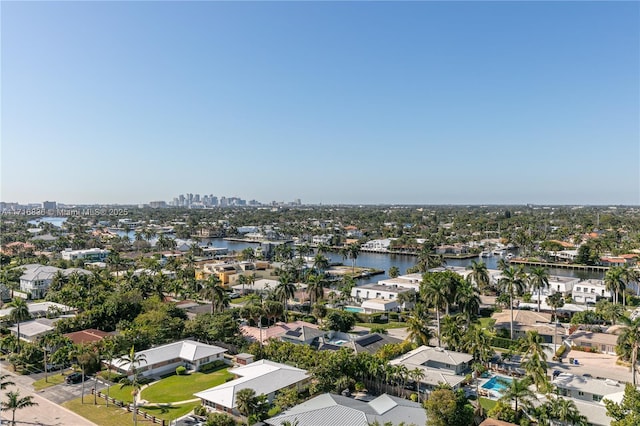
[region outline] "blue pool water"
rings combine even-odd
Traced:
[[[344,307],[344,310],[350,312],[361,313],[365,310],[359,307],[355,307],[348,306]]]
[[[513,379],[505,377],[493,376],[489,381],[482,385],[482,388],[493,391],[497,393],[502,394],[512,383]]]

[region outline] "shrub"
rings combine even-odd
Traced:
[[[564,355],[567,349],[568,348],[564,345],[561,345],[557,350],[555,354],[555,357],[559,359]]]
[[[220,360],[215,360],[215,361],[205,364],[200,367],[199,371],[203,373],[209,373],[225,368],[227,365],[224,361]]]
[[[278,405],[274,406],[270,409],[269,409],[267,413],[268,417],[273,417],[281,413],[282,411],[282,410]]]
[[[517,346],[518,343],[508,338],[500,337],[496,336],[494,337],[493,337],[491,345],[495,347],[506,349],[510,349],[511,348]]]
[[[194,414],[198,416],[207,416],[207,408],[202,405],[198,406],[194,409]]]
[[[176,369],[176,374],[179,375],[185,375],[187,370],[186,371],[186,367],[182,366],[178,366]]]

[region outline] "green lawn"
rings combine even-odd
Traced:
[[[182,376],[174,375],[161,380],[154,383],[142,390],[141,398],[152,403],[168,403],[194,399],[194,393],[216,386],[223,383],[229,378],[234,377],[225,369],[206,374],[197,372]]]
[[[32,383],[35,391],[39,391],[46,388],[59,384],[64,383],[66,377],[60,373],[50,374],[46,382],[44,377]]]
[[[133,401],[131,393],[133,389],[131,386],[127,386],[121,387],[120,383],[109,387],[109,396],[118,400],[131,403]],[[106,394],[106,390],[101,391]]]
[[[101,426],[133,426],[132,414],[124,409],[111,405],[107,407],[104,399],[100,398],[97,399],[97,405],[93,405],[93,398],[90,394],[89,397],[85,397],[85,402],[83,405],[80,398],[62,403],[64,407]],[[195,402],[179,405],[157,407],[159,406],[139,407],[140,410],[168,421],[174,420],[187,414],[200,404],[200,402]],[[138,424],[143,425],[147,424],[152,425],[151,420],[145,420],[142,416],[138,416]]]
[[[356,323],[357,327],[358,326],[369,328],[373,328],[373,327],[386,329],[397,328],[402,328],[407,327],[407,323],[403,322],[396,322],[392,321],[392,322],[382,324],[374,323]]]
[[[479,321],[481,328],[489,329],[492,328],[495,323],[495,320],[492,318],[488,317],[486,318],[479,318],[478,322]]]
[[[497,401],[496,401],[481,397],[479,400],[480,403],[486,412],[487,411],[491,410],[497,403]]]

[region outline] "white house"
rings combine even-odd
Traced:
[[[397,300],[400,294],[406,294],[413,291],[411,288],[401,287],[397,285],[366,284],[361,286],[353,287],[351,291],[351,296],[356,299],[360,300],[379,299],[389,301],[393,301]]]
[[[68,248],[61,252],[62,259],[71,261],[78,260],[85,260],[93,262],[100,262],[105,261],[109,253],[109,250],[107,250],[96,248],[87,249],[79,250],[72,250]]]
[[[600,402],[604,397],[624,391],[624,385],[616,381],[609,379],[603,380],[574,375],[569,373],[561,373],[551,382],[557,389],[559,395],[586,401]]]
[[[190,340],[184,340],[141,351],[136,353],[136,355],[143,355],[145,360],[139,365],[135,366],[137,372],[145,376],[161,375],[174,370],[179,366],[185,366],[188,370],[197,371],[204,365],[217,360],[225,360],[223,356],[227,349]],[[113,359],[111,362],[112,367],[122,374],[129,373],[130,363],[120,359]]]
[[[550,276],[548,282],[549,280],[549,288],[546,293],[552,293],[559,292],[563,294],[568,294],[572,292],[574,286],[580,282],[579,278],[566,277],[560,276]]]
[[[24,269],[24,273],[20,277],[20,290],[30,295],[34,299],[40,299],[44,297],[50,286],[56,273],[61,272],[63,275],[68,276],[75,273],[88,275],[92,273],[83,269],[77,268],[62,269],[56,267],[37,264],[27,264],[20,267]]]
[[[375,240],[371,240],[361,245],[361,249],[366,250],[372,251],[387,252],[389,248],[391,243],[391,239],[377,239]]]
[[[238,414],[236,396],[237,392],[243,389],[253,389],[257,395],[266,395],[269,402],[273,401],[278,392],[284,389],[293,388],[300,392],[306,387],[310,379],[310,375],[305,370],[266,360],[260,360],[228,371],[238,377],[236,379],[198,393],[193,395],[202,400],[203,405],[213,410],[221,411],[236,415]]]
[[[596,303],[597,298],[609,298],[612,296],[610,291],[606,289],[605,285],[603,280],[593,279],[581,281],[573,286],[572,292],[572,297],[576,303]]]
[[[330,244],[331,240],[334,236],[331,234],[324,234],[322,235],[314,235],[312,238],[312,243],[315,244]]]

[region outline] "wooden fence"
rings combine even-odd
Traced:
[[[134,409],[133,404],[127,403],[108,396],[100,391],[98,391],[97,396],[109,402],[118,407],[125,409],[131,413]],[[158,417],[151,415],[136,407],[137,414],[143,417],[147,420],[151,420],[155,424],[159,424],[162,426],[167,426],[167,421]],[[95,391],[92,387],[91,392],[92,396]]]

